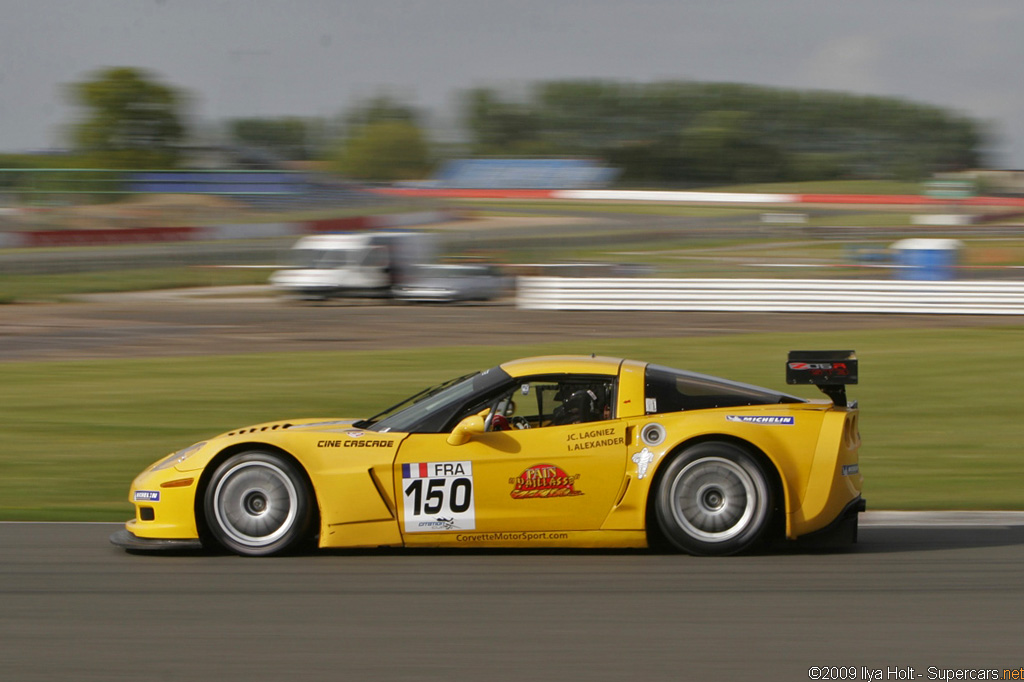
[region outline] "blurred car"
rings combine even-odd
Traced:
[[[218,547],[243,555],[271,555],[315,545],[326,548],[398,546],[423,547],[639,547],[667,545],[693,554],[715,555],[739,553],[776,537],[794,538],[830,532],[855,541],[858,513],[862,508],[857,406],[846,402],[845,385],[856,382],[856,355],[846,352],[792,353],[787,364],[787,381],[816,384],[833,398],[811,400],[768,389],[638,361],[604,357],[558,356],[520,359],[444,382],[366,419],[301,419],[267,423],[230,431],[171,454],[143,471],[131,484],[129,498],[137,513],[110,541],[129,550]]]
[[[288,251],[292,266],[272,273],[270,282],[273,287],[284,294],[310,300],[321,300],[333,297],[357,296],[380,298],[393,298],[397,286],[408,280],[419,264],[433,260],[437,247],[436,235],[403,228],[353,233],[334,233],[309,235],[302,238]]]
[[[395,287],[394,294],[397,299],[406,301],[433,302],[484,301],[500,298],[510,292],[512,285],[511,277],[504,276],[496,266],[476,264],[431,264],[416,267],[407,281]]]

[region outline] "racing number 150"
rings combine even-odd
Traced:
[[[447,508],[451,513],[463,513],[470,509],[472,498],[472,481],[468,478],[456,478],[452,479],[440,478],[426,479],[416,478],[404,489],[404,495],[412,497],[414,515],[418,516],[422,514],[436,514]],[[426,488],[424,495],[424,483]]]
[[[405,532],[409,533],[475,530],[475,516],[472,465],[471,461],[402,463],[402,468]]]

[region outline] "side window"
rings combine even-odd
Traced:
[[[520,379],[513,389],[503,392],[494,403],[486,421],[487,431],[535,428],[599,421],[613,418],[615,383],[612,377],[582,377],[562,378],[540,377]]]
[[[645,381],[645,409],[647,414],[726,407],[771,404],[783,402],[799,402],[798,398],[758,387],[699,374],[648,364]]]
[[[388,253],[386,248],[379,246],[374,246],[364,255],[362,264],[368,267],[377,268],[388,266]]]

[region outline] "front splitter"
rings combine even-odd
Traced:
[[[114,545],[130,551],[194,551],[204,549],[200,539],[167,539],[141,538],[131,533],[124,528],[110,535],[110,542]]]

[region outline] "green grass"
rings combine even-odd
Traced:
[[[125,499],[129,482],[143,467],[166,454],[224,430],[268,420],[312,416],[363,416],[437,380],[525,355],[581,351],[578,343],[505,347],[457,347],[408,351],[291,353],[221,357],[0,364],[0,403],[5,407],[0,436],[0,520],[121,520],[132,513]],[[862,406],[862,470],[866,478],[865,494],[872,509],[1024,509],[1020,445],[1024,440],[1024,344],[1019,343],[1023,328],[873,331],[751,335],[680,339],[588,340],[584,351],[638,358],[732,378],[813,397],[821,395],[811,387],[786,387],[782,377],[786,351],[795,348],[855,348],[861,360],[861,384],[849,392]]]
[[[0,303],[10,303],[22,301],[49,301],[60,300],[77,294],[134,291],[192,287],[267,284],[270,270],[264,269],[228,268],[206,268],[182,266],[178,267],[117,270],[78,273],[27,275],[12,275],[0,274]]]

